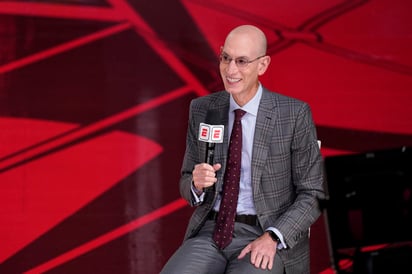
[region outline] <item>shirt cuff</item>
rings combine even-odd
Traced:
[[[205,192],[202,192],[199,196],[198,192],[199,193],[192,183],[191,190],[194,201],[194,205],[197,205],[203,202],[205,194]]]

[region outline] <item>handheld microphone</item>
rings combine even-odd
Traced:
[[[206,142],[206,149],[205,162],[211,165],[213,165],[214,154],[215,144],[224,142],[223,141],[224,129],[224,125],[218,125],[221,121],[220,115],[219,111],[209,110],[206,116],[205,123],[200,123],[199,130],[199,141]]]

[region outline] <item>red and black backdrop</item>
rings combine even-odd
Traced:
[[[179,172],[184,149],[189,103],[192,99],[221,89],[217,59],[220,47],[228,31],[239,24],[254,24],[263,29],[268,37],[268,53],[272,59],[271,67],[261,80],[268,89],[307,101],[311,105],[324,157],[412,144],[412,3],[408,0],[328,0],[306,1],[293,0],[229,1],[207,0],[17,0],[0,2],[0,273],[158,273],[164,263],[181,242],[191,209],[180,198],[178,191]],[[312,273],[326,272],[330,265],[323,222],[321,217],[312,230]]]

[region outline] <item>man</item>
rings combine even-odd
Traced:
[[[220,63],[220,72],[226,90],[195,99],[191,102],[186,151],[181,172],[180,188],[181,194],[191,205],[196,207],[189,223],[183,244],[170,259],[161,272],[166,274],[233,273],[294,273],[298,274],[310,273],[309,257],[309,228],[321,214],[317,200],[323,198],[321,158],[316,133],[309,106],[305,103],[267,90],[259,83],[259,76],[264,74],[270,64],[270,56],[266,55],[267,42],[264,33],[259,29],[250,25],[243,25],[236,28],[229,33],[221,50]],[[198,140],[199,124],[204,123],[211,112],[218,113],[225,128],[225,136],[223,144],[216,144],[213,165],[205,163],[206,143]],[[232,172],[238,161],[241,167],[239,187],[239,194],[234,190],[226,190],[226,173]],[[232,138],[229,145],[229,137],[234,126],[241,137],[241,148],[241,159],[237,161],[233,160],[231,154]],[[236,216],[225,218],[227,206],[221,206],[228,192],[235,193],[236,209]],[[235,219],[234,228],[228,225],[229,236],[218,236],[223,229],[218,229],[218,220]],[[235,108],[244,110],[242,118],[235,117]]]

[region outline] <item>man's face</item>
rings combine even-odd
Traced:
[[[254,96],[258,87],[258,76],[262,74],[262,66],[264,66],[264,58],[259,55],[258,47],[256,45],[247,35],[234,35],[227,39],[221,53],[223,61],[220,62],[220,73],[226,90],[236,98],[241,98],[242,101],[246,102]],[[248,63],[244,66],[237,65],[235,61],[237,59],[239,64],[243,60],[250,61],[255,60],[252,62]]]

